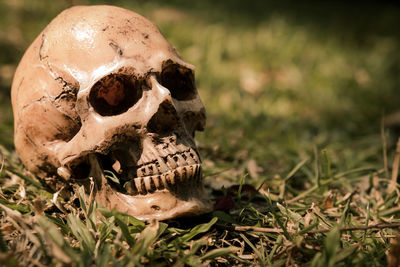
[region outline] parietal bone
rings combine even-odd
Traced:
[[[205,124],[205,110],[194,83],[194,67],[184,61],[162,35],[154,24],[145,18],[129,10],[111,6],[76,6],[62,12],[44,29],[27,50],[17,68],[12,86],[12,101],[15,124],[15,146],[18,154],[27,169],[55,190],[65,186],[77,189],[82,184],[89,194],[91,184],[95,199],[105,207],[127,213],[143,220],[161,220],[187,215],[204,213],[210,211],[210,203],[204,192],[202,181],[201,161],[194,140],[195,131],[203,131]]]

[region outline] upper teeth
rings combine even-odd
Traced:
[[[155,175],[165,173],[171,170],[173,170],[181,166],[191,165],[200,163],[200,160],[195,150],[191,148],[184,151],[176,151],[175,153],[166,155],[161,157],[159,156],[155,159],[139,165],[135,168],[131,169],[131,171],[127,173],[127,177],[142,177]]]

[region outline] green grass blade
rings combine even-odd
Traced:
[[[71,230],[72,234],[77,238],[81,245],[81,250],[84,250],[89,253],[93,255],[95,250],[95,245],[96,243],[94,239],[92,234],[87,227],[79,218],[77,215],[69,214],[67,217],[67,221],[68,225]]]
[[[210,260],[215,258],[229,255],[236,252],[237,250],[238,249],[231,247],[227,247],[229,248],[220,248],[214,249],[208,252],[204,255],[199,258],[202,260]]]
[[[203,233],[207,232],[218,220],[218,219],[219,218],[215,217],[211,219],[210,222],[203,224],[198,225],[192,228],[189,233],[186,234],[179,238],[181,242],[185,243],[187,242],[197,235]]]

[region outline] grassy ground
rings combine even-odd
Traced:
[[[400,37],[397,32],[400,21],[400,7],[389,2],[380,5],[371,2],[325,1],[307,1],[295,4],[289,1],[267,2],[253,0],[201,1],[113,1],[113,3],[139,12],[155,22],[169,41],[175,45],[185,59],[195,65],[197,85],[208,113],[208,124],[205,132],[196,136],[202,155],[207,189],[216,204],[216,211],[206,216],[146,224],[126,215],[104,210],[95,203],[85,207],[82,193],[68,200],[47,191],[23,169],[13,150],[12,135],[12,120],[9,92],[13,72],[25,49],[53,16],[72,4],[93,4],[101,1],[0,1],[0,183],[0,265],[56,265],[61,263],[78,266],[135,265],[183,265],[338,266],[397,266],[400,244],[398,233],[400,219],[398,174],[400,158],[396,151],[399,124],[394,118],[385,124],[383,118],[393,118],[400,107]]]

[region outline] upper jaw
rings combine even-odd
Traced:
[[[114,146],[107,155],[99,155],[101,169],[114,173],[112,175],[118,178],[117,183],[110,183],[121,192],[130,195],[144,195],[166,189],[173,191],[176,187],[191,186],[196,186],[201,184],[201,161],[195,146],[185,139],[177,141],[176,135],[163,138],[162,142],[157,143],[152,137],[142,138],[141,145],[129,146],[130,143],[125,144],[121,143]]]

